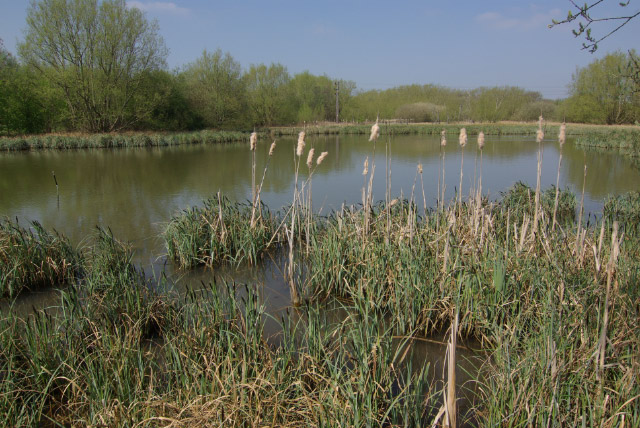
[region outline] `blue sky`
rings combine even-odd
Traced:
[[[565,17],[572,4],[567,0],[542,0],[530,2],[509,0],[463,1],[401,1],[393,2],[354,0],[333,1],[245,0],[177,0],[171,1],[127,0],[129,7],[137,7],[145,11],[148,18],[158,20],[162,35],[169,50],[168,65],[173,69],[196,59],[204,49],[227,51],[246,68],[251,64],[280,62],[292,73],[304,71],[355,81],[359,89],[383,89],[402,84],[436,84],[454,88],[467,89],[483,86],[515,85],[540,92],[548,98],[564,97],[576,66],[583,66],[611,51],[640,48],[640,17],[600,44],[597,54],[592,54],[580,49],[582,40],[574,38],[568,25],[547,29],[551,19]],[[0,37],[9,51],[16,53],[16,45],[22,38],[28,0],[0,0]],[[618,0],[606,0],[594,11],[603,16],[621,12]],[[640,0],[632,0],[626,11],[636,12],[640,8]],[[605,34],[605,28],[594,27],[595,35]]]

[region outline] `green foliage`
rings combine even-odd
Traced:
[[[259,65],[252,65],[244,77],[246,84],[249,102],[250,122],[255,126],[270,126],[276,124],[290,124],[296,120],[295,112],[288,108],[288,101],[291,97],[290,82],[291,78],[285,66],[278,64],[272,64],[269,66],[263,64]]]
[[[219,49],[212,54],[205,50],[200,58],[186,66],[181,77],[184,81],[185,95],[189,109],[202,118],[202,125],[207,127],[222,128],[238,127],[246,125],[247,99],[245,83],[242,79],[242,70],[240,64],[233,59],[229,53],[224,53]]]
[[[439,122],[441,113],[445,110],[444,106],[434,104],[426,102],[418,102],[416,103],[402,105],[396,109],[395,116],[397,118],[410,120],[414,122]]]
[[[158,24],[148,22],[141,11],[136,8],[127,8],[124,0],[85,1],[73,0],[42,0],[32,2],[27,12],[27,26],[24,42],[19,45],[20,54],[28,64],[38,70],[48,83],[60,89],[70,110],[70,117],[74,127],[90,131],[111,131],[124,128],[140,119],[140,114],[152,110],[154,97],[138,98],[149,77],[149,72],[163,67],[167,51],[158,32]],[[139,101],[133,106],[135,97]]]
[[[345,120],[373,120],[377,117],[388,119],[399,117],[413,119],[411,110],[415,111],[426,108],[425,103],[437,106],[430,114],[431,120],[446,121],[463,121],[467,120],[493,122],[504,120],[512,120],[523,116],[522,111],[527,109],[529,105],[542,102],[542,96],[538,93],[515,87],[500,87],[488,88],[484,87],[468,91],[457,90],[434,85],[407,85],[381,91],[373,90],[360,93],[353,97],[343,112]],[[423,112],[415,117],[426,117]],[[535,120],[541,114],[538,110]]]
[[[578,68],[574,75],[570,90],[570,97],[566,100],[567,106],[567,120],[575,122],[617,124],[632,123],[640,118],[640,94],[636,90],[636,85],[628,73],[629,55],[633,55],[633,52],[628,55],[621,52],[615,52],[593,62],[584,68]]]

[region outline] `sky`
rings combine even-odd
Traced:
[[[563,19],[572,6],[569,0],[517,1],[513,0],[453,1],[408,0],[404,1],[350,0],[322,0],[177,0],[171,1],[127,0],[127,6],[142,9],[149,19],[158,21],[160,32],[169,50],[167,62],[171,70],[180,68],[198,58],[204,50],[229,52],[245,69],[252,64],[282,63],[292,75],[306,70],[314,74],[354,81],[360,90],[383,89],[406,84],[433,84],[464,90],[484,86],[516,86],[540,92],[546,98],[565,98],[573,72],[609,52],[632,49],[640,50],[640,16],[600,44],[595,55],[581,49],[583,40],[572,35],[573,23],[548,29],[552,19]],[[18,43],[22,40],[29,0],[0,0],[0,36],[7,50],[16,54]],[[618,0],[605,0],[593,10],[594,17],[617,16],[622,12],[629,14],[640,11],[640,0],[633,0],[622,10]],[[606,34],[610,28],[603,23],[593,28],[595,36]]]

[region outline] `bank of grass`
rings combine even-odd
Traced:
[[[55,231],[51,232],[46,230],[37,222],[32,222],[28,227],[24,227],[15,221],[8,219],[0,220],[0,297],[13,297],[25,290],[35,291],[39,288],[59,285],[74,279],[78,272],[82,256],[72,247],[67,239]]]
[[[515,122],[481,123],[421,123],[409,124],[385,123],[383,120],[380,124],[381,135],[389,134],[394,135],[440,135],[441,131],[445,130],[447,135],[458,135],[461,128],[466,128],[468,135],[477,135],[481,130],[486,135],[535,135],[539,123]],[[308,135],[369,135],[371,130],[371,124],[338,124],[325,123],[317,125],[312,124],[304,126],[282,127],[272,127],[271,132],[277,136],[295,136],[304,129]],[[632,138],[637,138],[640,132],[637,126],[619,126],[576,124],[567,124],[566,134],[572,136],[587,136],[595,139],[612,135],[617,139]],[[544,124],[544,129],[547,136],[553,138],[558,134],[560,123],[550,122]]]
[[[244,141],[248,141],[250,133],[238,131],[219,131],[205,130],[192,132],[174,133],[133,133],[111,134],[49,134],[12,137],[0,137],[0,151],[12,151],[50,149],[71,149],[106,148],[158,147],[173,146],[188,144],[209,144]]]
[[[37,312],[22,319],[8,312],[0,320],[0,425],[5,426],[235,426],[423,426],[436,411],[440,393],[427,379],[428,367],[412,368],[406,340],[399,345],[385,329],[381,314],[366,307],[351,307],[351,315],[338,322],[328,320],[318,306],[311,305],[301,310],[299,321],[285,320],[277,344],[266,342],[264,330],[265,314],[255,287],[226,284],[201,285],[180,296],[147,283],[143,275],[131,263],[130,248],[105,231],[99,231],[86,263],[87,276],[61,292],[59,308],[53,313]]]

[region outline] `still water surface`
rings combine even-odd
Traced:
[[[0,216],[18,217],[21,222],[36,220],[67,235],[76,244],[81,244],[97,225],[111,228],[116,237],[133,243],[139,263],[148,266],[165,252],[160,233],[172,215],[220,192],[233,200],[248,200],[251,196],[251,153],[246,142],[231,144],[184,146],[168,148],[109,149],[25,152],[0,154]],[[363,183],[362,169],[365,158],[373,156],[373,145],[363,136],[308,137],[307,148],[314,147],[317,155],[324,150],[330,154],[314,174],[313,183],[314,208],[324,213],[340,208],[342,203],[355,204],[360,202]],[[583,166],[587,164],[585,211],[599,215],[605,196],[640,189],[640,171],[624,158],[614,153],[597,153],[576,148],[570,139],[564,148],[560,184],[579,194],[582,188]],[[483,190],[494,198],[520,179],[535,188],[537,161],[537,145],[532,137],[489,137],[486,141],[482,165]],[[390,140],[392,193],[394,197],[409,195],[416,177],[416,165],[422,163],[427,206],[436,204],[439,169],[439,138],[430,136],[398,136]],[[292,200],[294,166],[293,157],[295,139],[277,139],[277,147],[265,177],[262,199],[271,209],[278,210]],[[460,164],[460,147],[451,140],[445,151],[446,199],[452,198],[459,184]],[[542,188],[555,184],[559,150],[554,140],[544,142]],[[476,146],[473,140],[465,147],[463,194],[468,194],[480,165],[476,160]],[[374,181],[374,199],[383,199],[385,184],[385,142],[383,137],[376,146],[376,173]],[[256,152],[258,182],[268,157],[269,141],[261,140]],[[421,185],[419,178],[415,189],[422,205]],[[57,197],[52,171],[56,173],[60,191]],[[306,152],[300,170],[306,176]]]

